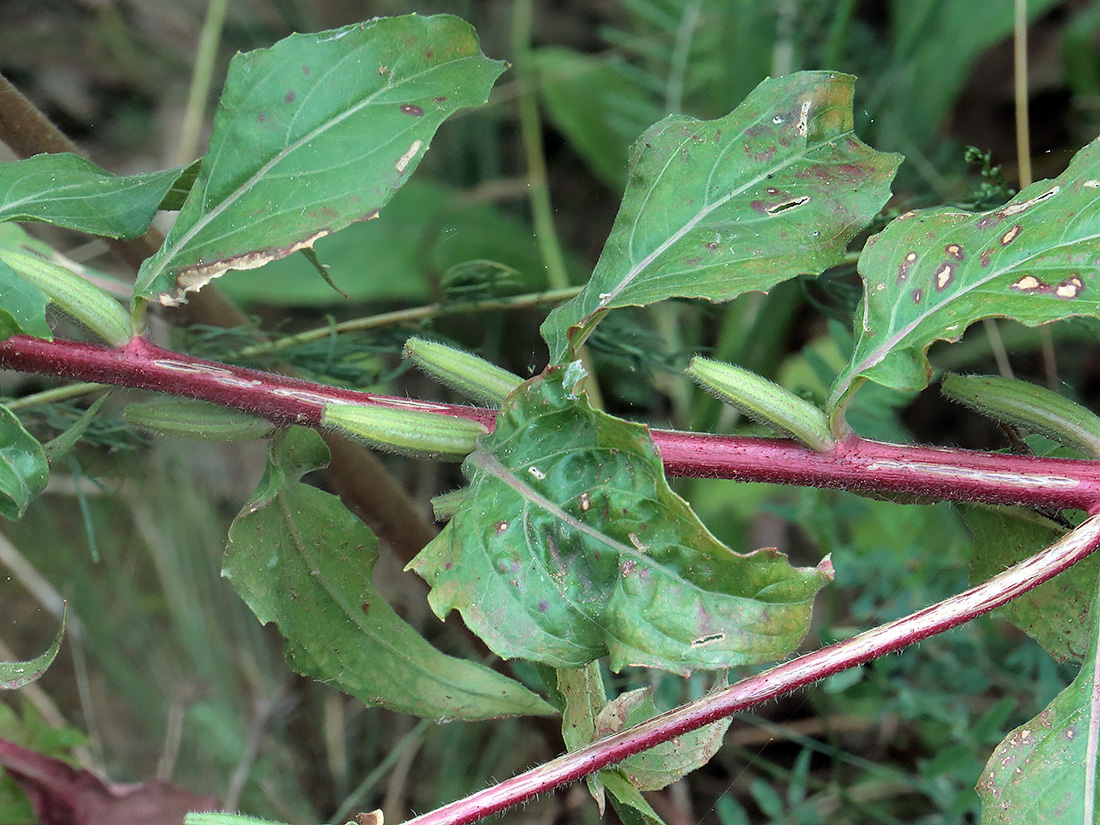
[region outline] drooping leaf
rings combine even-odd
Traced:
[[[76,769],[63,760],[37,753],[5,740],[0,740],[0,766],[17,779],[32,802],[41,825],[182,825],[188,811],[217,809],[220,805],[216,797],[198,795],[159,780],[120,788],[108,788],[98,777],[86,770]]]
[[[49,470],[47,459],[39,442],[25,430],[16,416],[5,407],[0,406],[0,516],[10,519],[17,519],[21,517],[32,499],[42,492],[48,480]]]
[[[314,34],[295,34],[270,47],[234,57],[213,124],[211,142],[198,176],[163,247],[140,268],[134,297],[155,297],[169,305],[229,269],[251,269],[286,256],[351,223],[374,218],[421,161],[441,121],[460,108],[481,104],[505,64],[484,57],[471,26],[453,16],[376,18],[372,21]]]
[[[1090,638],[1089,650],[1076,679],[1056,697],[1038,716],[1011,732],[994,751],[977,786],[982,802],[982,825],[1014,825],[1023,821],[1031,825],[1057,825],[1095,822],[1096,800],[1085,799],[1089,787],[1095,794],[1096,782],[1089,784],[1088,777],[1097,778],[1096,750],[1090,747],[1090,726],[1096,728],[1100,709],[1097,662],[1097,637],[1100,626],[1094,618],[1088,630]],[[1100,613],[1100,609],[1094,604],[1093,617]],[[1086,816],[1086,810],[1094,811],[1093,816]]]
[[[1011,317],[1031,327],[1075,315],[1099,316],[1100,292],[1095,279],[1100,267],[1097,241],[1100,236],[1100,143],[1098,139],[1079,151],[1061,177],[1032,184],[1001,208],[977,214],[942,208],[915,211],[898,218],[867,243],[860,257],[859,269],[865,284],[857,342],[850,363],[839,375],[832,390],[832,403],[838,403],[860,382],[867,379],[905,392],[924,389],[932,372],[925,351],[935,340],[957,340],[971,323],[987,317]]]
[[[732,721],[731,716],[630,757],[617,765],[616,769],[641,791],[660,790],[706,764],[720,749],[725,735]],[[652,688],[641,688],[620,695],[602,710],[596,720],[596,731],[599,738],[608,736],[657,716],[659,712],[652,700]],[[724,680],[718,687],[725,687]]]
[[[46,318],[45,312],[48,299],[44,292],[36,286],[22,278],[9,266],[0,259],[0,342],[14,335],[22,334],[52,340],[52,332]]]
[[[577,387],[585,374],[576,361],[523,384],[502,406],[494,429],[464,463],[470,491],[443,532],[409,564],[431,584],[430,603],[440,617],[457,608],[468,626],[501,656],[526,658],[556,667],[579,667],[610,652],[612,669],[642,664],[682,673],[781,658],[793,649],[806,631],[814,594],[829,578],[829,564],[817,570],[792,568],[780,552],[767,548],[741,556],[718,542],[667,485],[659,455],[646,428],[592,409]]]
[[[606,312],[620,306],[643,305],[677,296],[727,301],[746,291],[765,290],[800,273],[817,274],[841,261],[847,242],[870,221],[888,197],[890,182],[901,156],[877,153],[854,137],[852,118],[853,77],[831,72],[806,72],[763,82],[738,108],[724,118],[706,122],[680,116],[667,117],[648,130],[634,147],[624,199],[609,238],[590,281],[579,296],[551,313],[542,329],[554,362],[560,362],[583,341]]]
[[[162,201],[180,178],[185,168],[181,167],[158,172],[117,177],[73,153],[37,155],[27,159],[0,164],[0,221],[24,221],[43,222],[91,234],[126,239],[138,237],[147,230]]]
[[[267,471],[254,496],[231,526],[223,572],[262,623],[276,622],[286,641],[286,658],[299,672],[319,678],[369,704],[433,718],[480,719],[512,715],[552,713],[552,708],[521,685],[479,664],[447,656],[434,649],[394,612],[374,587],[370,575],[377,556],[377,539],[332,495],[300,483],[301,475],[328,463],[327,449],[314,431],[295,428],[273,444]]]
[[[1037,641],[1052,656],[1060,661],[1080,660],[1085,656],[1096,620],[1089,614],[1100,570],[1100,556],[1094,554],[1048,582],[1015,599],[993,613],[1011,622]],[[1033,555],[1059,538],[1065,531],[1049,520],[1031,511],[1015,508],[969,505],[961,508],[964,520],[974,536],[971,564],[971,581],[976,584]]]
[[[43,654],[28,661],[5,663],[0,661],[0,689],[17,690],[39,679],[53,662],[60,648],[64,633],[65,622],[63,614],[61,625],[53,643]]]

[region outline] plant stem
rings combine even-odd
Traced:
[[[614,764],[630,756],[748,708],[793,691],[841,671],[855,667],[961,625],[1033,589],[1092,553],[1100,544],[1100,515],[1094,515],[1048,548],[982,584],[939,603],[836,644],[794,659],[609,737],[600,740],[470,796],[406,821],[403,825],[467,825]]]
[[[1061,509],[1100,510],[1100,462],[879,443],[849,435],[828,452],[817,452],[786,439],[729,436],[655,429],[651,434],[669,475],[836,488],[857,492]],[[15,336],[0,345],[0,367],[161,392],[213,402],[259,415],[277,424],[320,427],[325,404],[350,403],[424,411],[474,420],[492,428],[496,412],[485,408],[428,402],[342,389],[275,374],[221,364],[162,349],[139,337],[118,349],[80,342]]]

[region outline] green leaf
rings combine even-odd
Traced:
[[[662,120],[645,133],[634,147],[626,193],[610,236],[589,283],[578,297],[551,313],[542,329],[555,363],[568,357],[583,341],[606,312],[616,307],[647,304],[676,296],[728,301],[747,291],[765,290],[800,273],[816,274],[842,261],[846,245],[876,214],[889,195],[889,182],[902,158],[873,151],[854,136],[852,118],[853,77],[829,72],[807,72],[765,81],[730,115],[710,122],[675,116]]]
[[[1089,629],[1090,642],[1088,654],[1076,679],[1056,697],[1038,716],[1011,732],[994,751],[977,786],[982,802],[982,825],[1014,825],[1025,822],[1029,825],[1056,825],[1095,822],[1095,799],[1086,799],[1086,790],[1094,793],[1098,768],[1095,749],[1090,747],[1090,726],[1096,728],[1100,709],[1100,687],[1097,683],[1097,644],[1098,624],[1094,618]],[[1100,613],[1094,604],[1093,616]],[[1095,578],[1092,591],[1096,593]]]
[[[52,465],[63,458],[71,451],[90,425],[111,393],[104,393],[91,404],[69,428],[42,446],[48,462]]]
[[[25,430],[16,416],[5,407],[0,406],[0,516],[10,519],[20,518],[33,498],[43,491],[48,480],[49,468],[46,457],[39,442]]]
[[[597,738],[596,719],[607,703],[606,695],[599,664],[594,661],[582,668],[559,668],[556,672],[556,689],[566,702],[562,714],[562,734],[567,750],[572,751],[588,745]],[[585,777],[588,790],[597,804],[602,817],[606,805],[605,790],[601,771]]]
[[[596,58],[567,48],[540,48],[534,54],[540,82],[540,91],[551,122],[560,130],[597,176],[607,184],[619,188],[627,181],[628,147],[655,121],[668,111],[659,108],[639,86],[628,77],[621,64],[605,58]]]
[[[336,497],[298,482],[304,474],[328,463],[328,450],[315,432],[295,427],[272,444],[268,469],[254,496],[232,524],[223,572],[262,623],[276,622],[286,641],[286,658],[297,671],[321,679],[369,704],[432,718],[479,719],[513,715],[554,713],[549,705],[517,683],[481,665],[449,657],[434,649],[397,615],[376,590],[370,576],[377,557],[377,539]]]
[[[36,286],[21,277],[1,259],[0,262],[0,340],[5,340],[13,335],[25,334],[52,341],[52,331],[46,319],[45,311],[48,299],[45,293]]]
[[[971,323],[986,317],[1010,317],[1031,327],[1075,315],[1100,316],[1100,290],[1095,281],[1100,265],[1096,247],[1100,232],[1100,139],[1080,150],[1060,177],[1030,185],[1000,209],[975,214],[941,207],[904,214],[868,241],[859,259],[859,270],[865,283],[858,339],[849,365],[840,373],[832,389],[832,404],[839,403],[859,382],[867,379],[904,392],[925,388],[932,372],[925,351],[936,340],[956,341]]]
[[[725,735],[732,721],[731,716],[630,757],[617,765],[616,769],[641,791],[660,790],[706,764],[720,750]],[[620,695],[602,710],[596,720],[597,738],[609,736],[660,715],[653,701],[651,688],[641,688]],[[726,687],[723,679],[717,688]]]
[[[433,586],[428,600],[439,616],[458,608],[468,626],[502,657],[521,657],[557,667],[579,667],[610,652],[612,669],[641,664],[681,673],[772,660],[791,652],[806,632],[814,593],[830,578],[827,562],[818,570],[792,568],[783,555],[771,548],[740,555],[716,541],[666,482],[661,461],[647,429],[592,409],[576,387],[585,375],[578,362],[549,372],[520,386],[502,406],[493,433],[484,437],[463,466],[471,487],[448,526],[409,564]]]
[[[292,35],[272,47],[236,56],[231,63],[213,127],[210,145],[195,183],[163,247],[142,265],[135,288],[135,298],[156,296],[169,306],[229,269],[252,269],[286,256],[351,223],[372,219],[417,167],[440,123],[457,109],[482,104],[504,64],[484,57],[472,28],[454,16],[408,16],[375,20],[321,33]]]
[[[0,662],[0,689],[13,690],[22,688],[39,679],[53,662],[60,648],[65,629],[65,619],[63,613],[61,625],[53,643],[42,655],[27,661],[8,663]]]
[[[993,614],[1011,622],[1037,641],[1052,656],[1060,661],[1080,660],[1085,656],[1096,619],[1090,619],[1090,608],[1100,572],[1100,555],[1094,554],[1048,582],[1020,596]],[[1016,508],[968,505],[960,507],[963,517],[974,538],[971,562],[971,583],[978,583],[1035,554],[1061,537],[1066,531],[1044,517],[1031,511]]]
[[[601,780],[611,794],[613,806],[624,825],[666,825],[659,815],[648,803],[634,784],[616,769],[600,771]]]
[[[37,155],[23,160],[0,164],[0,221],[22,221],[43,222],[91,234],[124,239],[136,238],[146,231],[163,200],[185,171],[185,167],[127,176],[116,176],[73,153]]]

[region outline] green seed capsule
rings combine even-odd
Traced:
[[[440,343],[414,337],[405,342],[404,355],[432,377],[453,388],[472,400],[497,406],[523,382],[521,378],[475,355]]]
[[[783,434],[792,437],[818,452],[827,452],[835,447],[835,440],[830,433],[825,413],[810,403],[780,386],[750,371],[723,362],[697,357],[692,359],[686,372],[700,385],[726,403],[737,408],[750,417]]]
[[[129,316],[116,300],[82,277],[66,268],[39,256],[3,248],[0,252],[0,259],[24,279],[39,288],[48,298],[51,303],[86,326],[113,346],[120,347],[131,339],[132,333]]]
[[[124,411],[124,418],[132,425],[163,435],[212,441],[225,442],[257,439],[267,435],[275,428],[271,422],[242,412],[202,401],[188,400],[175,400],[128,404]]]
[[[947,375],[942,382],[942,392],[945,396],[995,420],[1026,428],[1091,457],[1100,458],[1100,418],[1090,410],[1048,389],[1020,380],[998,376],[975,376]]]
[[[488,429],[480,423],[466,419],[421,411],[352,404],[326,404],[322,414],[322,425],[338,430],[373,447],[416,457],[460,460],[473,451],[479,437],[488,433]]]

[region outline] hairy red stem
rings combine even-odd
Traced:
[[[839,488],[860,492],[925,496],[942,500],[962,500],[1046,508],[1091,510],[1100,507],[1100,462],[880,443],[853,436],[821,454],[790,440],[715,435],[654,429],[653,436],[669,475]],[[166,350],[137,337],[120,349],[80,342],[15,336],[0,344],[0,367],[156,391],[208,401],[247,411],[280,424],[320,425],[324,403],[358,403],[424,411],[476,420],[492,427],[495,413],[485,408],[436,403],[347,390],[265,372],[221,364]]]
[[[466,825],[612,765],[628,757],[760,703],[795,690],[833,674],[860,665],[960,625],[1006,603],[1059,574],[1100,547],[1100,515],[1094,515],[1048,548],[980,585],[934,605],[844,641],[791,660],[726,688],[560,757],[482,791],[407,821],[403,825]]]

